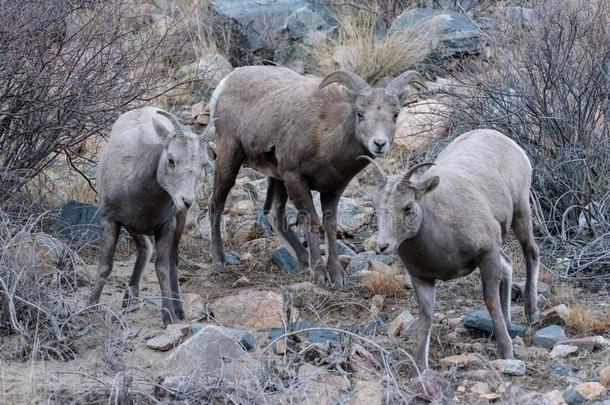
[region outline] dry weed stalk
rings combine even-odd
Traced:
[[[582,305],[580,305],[569,309],[565,321],[568,328],[574,333],[581,335],[602,334],[607,333],[610,329],[610,312],[599,315],[594,314],[590,309]]]

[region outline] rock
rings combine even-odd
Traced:
[[[273,350],[274,354],[279,355],[284,355],[286,352],[287,346],[286,342],[287,343],[286,339],[278,339],[273,345]]]
[[[217,299],[210,304],[210,309],[213,314],[216,321],[224,325],[237,326],[250,330],[256,330],[267,329],[284,324],[284,314],[282,298],[279,294],[272,292],[249,289],[241,289]],[[298,318],[298,310],[293,309],[292,313],[295,319]]]
[[[346,377],[334,375],[324,368],[314,366],[308,363],[304,363],[298,370],[298,378],[299,384],[305,395],[306,403],[311,404],[327,404],[336,403],[342,392],[348,391],[350,387],[349,381]]]
[[[401,109],[396,124],[396,129],[394,141],[397,145],[407,149],[407,151],[418,151],[430,145],[445,136],[447,132],[447,123],[444,117],[448,117],[449,104],[436,100],[431,99],[429,100],[419,101]]]
[[[80,244],[84,244],[88,243],[98,247],[99,243],[99,237],[101,218],[97,206],[72,200],[62,207],[58,219],[54,222],[59,234],[73,242]]]
[[[532,26],[535,17],[533,8],[522,7],[520,6],[506,6],[503,10],[506,21],[514,25],[518,25],[524,28],[527,28]]]
[[[564,324],[569,312],[568,307],[564,304],[560,304],[542,312],[540,321],[536,322],[536,324],[542,327],[554,324]]]
[[[330,295],[329,291],[311,282],[307,281],[308,282],[303,282],[294,284],[289,287],[291,294],[292,302],[295,307],[301,308],[313,301],[314,302],[320,299],[327,299]]]
[[[238,216],[244,216],[249,215],[254,213],[254,205],[251,199],[242,199],[231,204],[229,211],[231,215]]]
[[[579,384],[572,388],[567,389],[564,393],[563,397],[568,405],[578,405],[583,404],[587,402],[596,400],[601,398],[606,392],[606,388],[601,384],[597,382],[587,382]]]
[[[345,236],[354,236],[361,228],[369,223],[372,216],[372,209],[368,207],[363,207],[361,202],[349,197],[341,197],[338,207],[337,226],[339,233]]]
[[[416,318],[407,310],[405,310],[394,319],[390,324],[387,331],[389,337],[393,337],[398,336],[402,331],[407,329],[411,326],[416,322]]]
[[[579,350],[578,346],[572,345],[556,344],[553,348],[550,354],[551,359],[552,358],[563,358],[575,353]]]
[[[600,370],[599,375],[599,379],[601,384],[607,388],[610,388],[610,366],[606,366]]]
[[[262,231],[260,226],[258,222],[254,220],[247,220],[243,221],[239,221],[236,225],[236,227],[232,235],[232,239],[234,243],[238,246],[243,246],[247,242],[260,238],[262,235]]]
[[[231,63],[223,56],[219,54],[211,54],[207,55],[203,55],[196,61],[179,69],[176,74],[177,78],[185,79],[200,78],[208,89],[214,89],[222,79],[230,73],[233,69]]]
[[[274,252],[272,256],[273,260],[278,266],[282,270],[292,274],[296,275],[300,274],[303,270],[298,261],[295,257],[292,252],[289,248],[285,246],[281,246]]]
[[[450,384],[441,374],[430,369],[426,369],[420,376],[412,378],[409,386],[413,393],[419,397],[422,398],[433,401],[440,401],[444,396],[445,391],[447,390]]]
[[[256,238],[258,239],[251,240],[247,242],[242,245],[242,250],[246,252],[255,254],[263,252],[267,247],[268,243],[266,238]]]
[[[415,27],[423,33],[433,32],[439,41],[437,52],[444,58],[459,54],[479,54],[486,42],[484,34],[478,26],[468,18],[465,14],[457,12],[445,10],[438,10],[426,8],[413,8],[404,12],[393,21],[390,29],[390,33]]]
[[[464,326],[468,328],[472,328],[480,330],[488,333],[493,334],[493,323],[489,314],[486,310],[477,310],[469,313],[464,317]],[[511,337],[520,336],[524,336],[526,331],[526,327],[512,322],[510,327],[509,334]]]
[[[205,300],[201,295],[193,293],[184,293],[180,295],[183,302],[183,308],[185,315],[187,321],[195,320],[203,316],[205,311]]]
[[[468,367],[472,365],[476,365],[481,363],[481,358],[473,353],[466,353],[464,354],[454,355],[443,358],[439,361],[442,366],[449,368],[455,366],[459,368],[463,368]]]
[[[151,349],[161,351],[167,351],[179,345],[188,334],[190,329],[190,326],[186,324],[173,324],[167,326],[166,330],[146,342],[146,346]]]
[[[533,335],[532,342],[535,346],[546,348],[548,349],[551,348],[558,342],[566,339],[566,335],[564,329],[557,325],[552,325],[539,330]]]
[[[350,364],[354,369],[356,374],[368,378],[366,379],[373,377],[382,367],[376,358],[365,348],[355,342],[352,347],[349,357]]]
[[[470,391],[481,396],[490,393],[490,388],[487,382],[477,382],[471,386]]]
[[[375,270],[375,267],[378,264],[372,264],[373,269],[369,268],[371,263],[376,262],[390,266],[393,263],[394,259],[389,256],[383,255],[378,255],[370,251],[365,251],[357,254],[351,258],[346,270],[349,274],[354,274],[360,271],[367,270]],[[376,268],[378,271],[380,267]]]
[[[526,367],[523,361],[515,359],[498,359],[489,362],[495,369],[503,374],[516,376],[525,375],[526,371]]]
[[[245,338],[249,333],[239,330],[231,329],[213,325],[206,325],[183,343],[175,350],[169,356],[164,374],[168,372],[191,377],[198,375],[202,375],[216,373],[227,363],[240,358],[247,353],[246,349],[242,343],[247,341],[251,338]]]
[[[525,294],[525,286],[526,282],[521,280],[522,281],[513,281],[511,288],[511,300],[516,301],[523,301]],[[551,298],[552,294],[551,286],[541,281],[537,281],[537,293],[542,295],[547,298]]]
[[[354,392],[354,396],[349,402],[348,400],[348,405],[382,405],[384,396],[384,389],[382,385],[378,382],[372,381],[357,381],[355,385]]]
[[[236,280],[232,285],[232,288],[237,288],[246,287],[251,285],[251,281],[246,276],[242,276]]]
[[[339,255],[348,256],[348,257],[352,257],[356,255],[356,252],[342,241],[338,240],[337,243],[337,250]]]
[[[370,309],[372,315],[375,316],[379,315],[383,310],[384,306],[385,300],[384,296],[380,295],[374,295],[371,300],[371,304]]]
[[[564,377],[569,377],[573,375],[574,374],[572,368],[560,363],[556,363],[556,364],[551,365],[550,370],[551,374],[552,374]]]
[[[553,390],[546,393],[542,396],[543,404],[546,405],[565,405],[566,403],[564,399],[563,400],[563,395],[561,391],[557,390]]]
[[[377,240],[376,236],[372,236],[368,238],[363,242],[363,248],[367,251],[375,251],[377,247]]]
[[[564,345],[573,345],[578,347],[581,349],[590,351],[604,349],[610,347],[610,343],[607,339],[602,336],[586,336],[588,337],[564,339],[557,343]]]
[[[549,357],[549,353],[546,349],[539,347],[533,346],[517,345],[513,347],[515,357],[523,360],[530,361],[536,361],[547,360]]]
[[[263,235],[266,237],[271,237],[272,233],[272,227],[268,219],[264,214],[262,210],[257,210],[256,213],[256,219],[263,231]]]

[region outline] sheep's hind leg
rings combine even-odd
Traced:
[[[130,232],[131,236],[135,242],[136,246],[137,254],[135,265],[123,298],[123,308],[126,308],[137,303],[139,296],[139,288],[141,277],[146,265],[152,256],[153,250],[153,245],[151,239],[146,235],[137,234]]]
[[[299,212],[300,221],[304,226],[306,231],[309,249],[309,264],[317,283],[324,284],[326,280],[330,278],[326,270],[321,257],[319,245],[319,220],[312,197],[311,191],[305,182],[298,173],[289,172],[284,174],[285,185],[289,196]]]
[[[230,145],[225,145],[220,149],[224,152],[219,155],[215,163],[214,174],[213,190],[209,205],[209,216],[211,225],[212,255],[212,259],[214,263],[221,266],[236,264],[238,263],[225,254],[223,246],[221,231],[221,221],[227,197],[234,184],[243,160],[243,152],[240,145],[234,142]]]
[[[516,237],[519,241],[523,252],[526,264],[525,311],[526,317],[529,324],[537,321],[540,317],[537,305],[537,284],[539,269],[539,250],[535,242],[532,230],[531,213],[528,198],[525,198],[518,210],[515,211],[512,224],[512,228]]]
[[[101,230],[100,234],[101,238],[100,249],[100,261],[97,270],[97,278],[88,302],[90,306],[98,304],[104,286],[112,270],[114,254],[119,234],[120,225],[116,222],[102,216],[101,223]]]
[[[180,290],[178,278],[179,248],[179,243],[184,230],[188,210],[180,211],[176,216],[176,228],[174,232],[170,256],[170,280],[173,303],[174,313],[177,319],[184,320],[185,316],[180,295]]]
[[[501,251],[502,263],[502,270],[503,268],[502,279],[500,285],[500,301],[505,323],[508,330],[510,331],[511,327],[511,317],[510,310],[511,298],[512,276],[512,260],[505,254]]]
[[[285,212],[285,207],[288,197],[286,188],[283,182],[270,178],[270,189],[272,186],[273,196],[271,199],[273,202],[273,211],[269,217],[270,221],[275,232],[277,232],[282,240],[292,249],[300,263],[304,266],[308,266],[308,252],[295,234],[290,228],[286,219]]]
[[[416,362],[419,370],[412,370],[411,375],[415,376],[420,372],[428,368],[428,357],[430,338],[432,327],[432,319],[434,311],[435,299],[435,284],[434,280],[423,279],[411,276],[417,298],[419,311],[418,320],[418,341],[416,355]]]
[[[341,192],[321,193],[321,205],[323,212],[323,216],[326,246],[326,253],[327,259],[326,264],[326,268],[332,282],[339,288],[344,288],[347,284],[347,275],[339,262],[337,250],[337,214],[338,204],[342,191]]]
[[[494,335],[497,342],[498,357],[507,359],[513,358],[512,342],[507,330],[501,305],[500,294],[500,285],[504,276],[504,266],[502,255],[498,249],[485,255],[479,265],[482,280],[483,288],[484,301],[493,322],[494,330]]]

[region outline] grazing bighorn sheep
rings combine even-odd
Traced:
[[[369,163],[356,158],[360,155],[374,157],[384,155],[392,143],[401,100],[407,93],[405,89],[408,83],[416,82],[423,86],[423,80],[416,71],[405,72],[393,80],[384,88],[373,88],[354,73],[339,71],[330,74],[323,79],[303,76],[285,68],[264,66],[250,66],[236,69],[220,82],[211,99],[211,116],[222,120],[215,128],[218,156],[216,161],[212,196],[210,202],[210,213],[213,261],[220,264],[227,263],[221,239],[220,220],[226,199],[242,164],[252,167],[270,177],[265,210],[267,214],[275,199],[275,208],[271,219],[273,227],[295,252],[300,262],[311,267],[318,282],[329,280],[339,287],[346,286],[345,274],[339,263],[336,245],[336,220],[338,201],[349,181]],[[292,200],[299,212],[300,222],[305,226],[309,248],[309,254],[293,232],[289,229],[284,215],[287,196]],[[318,218],[312,198],[311,189],[320,191],[326,241],[328,247],[326,269],[322,261],[319,247]],[[344,86],[330,86],[333,82]]]
[[[379,183],[373,195],[373,199],[379,226],[378,249],[386,255],[397,250],[412,279],[419,305],[419,336],[417,350],[418,368],[428,368],[428,352],[435,295],[435,279],[448,280],[467,275],[479,267],[482,280],[484,301],[493,321],[499,357],[513,358],[512,343],[508,333],[510,326],[510,305],[512,274],[512,260],[503,253],[501,245],[508,231],[512,229],[521,245],[525,257],[527,274],[526,285],[525,310],[529,323],[538,319],[536,288],[539,264],[539,253],[533,237],[529,198],[532,169],[529,161],[523,150],[513,141],[497,131],[481,129],[462,134],[446,147],[429,170],[419,176],[414,173],[425,164],[414,166],[403,175],[387,177],[378,166]]]
[[[181,304],[177,274],[178,256],[178,246],[184,227],[188,208],[195,202],[196,184],[208,159],[206,145],[213,126],[212,122],[201,137],[192,133],[189,128],[182,126],[175,117],[157,108],[145,107],[130,111],[120,116],[112,128],[110,140],[100,157],[97,172],[97,179],[100,201],[101,227],[101,255],[96,283],[89,300],[90,305],[98,303],[104,284],[111,272],[114,253],[121,226],[125,227],[136,243],[137,257],[131,277],[123,299],[123,307],[139,296],[139,285],[142,272],[152,253],[152,243],[148,235],[154,235],[157,255],[155,266],[162,294],[162,315],[165,325],[185,317]]]

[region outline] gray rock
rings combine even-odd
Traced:
[[[553,325],[546,327],[539,330],[533,335],[532,341],[535,346],[541,347],[549,349],[551,348],[558,342],[566,339],[566,335],[564,329],[557,325]]]
[[[468,313],[464,318],[464,325],[465,327],[477,329],[488,333],[493,334],[494,329],[493,327],[493,323],[489,314],[486,310],[478,310]],[[526,331],[526,327],[520,325],[513,322],[508,332],[511,337],[520,336],[524,336]]]
[[[55,226],[61,235],[73,242],[80,243],[90,243],[96,246],[99,246],[99,237],[101,217],[97,206],[72,200],[63,206],[58,218],[55,222]]]
[[[503,374],[517,376],[525,375],[526,371],[526,367],[524,362],[520,360],[514,359],[498,359],[490,362],[490,363],[495,369]]]
[[[511,299],[514,301],[523,301],[525,294],[525,280],[518,280],[513,282],[511,289]],[[550,285],[540,281],[538,281],[537,286],[537,290],[538,294],[542,294],[544,297],[548,298],[552,296],[552,291]]]
[[[377,253],[370,251],[366,251],[357,254],[351,257],[350,261],[347,266],[346,270],[348,274],[355,274],[361,271],[369,271],[369,264],[372,262],[380,262],[389,266],[394,263],[394,259],[392,256],[375,254]]]
[[[242,342],[250,339],[243,337],[249,334],[243,331],[212,325],[206,325],[173,351],[167,360],[167,372],[174,374],[178,373],[181,375],[202,375],[214,373],[221,369],[223,365],[239,358],[248,353]]]
[[[356,256],[356,252],[343,242],[339,240],[337,242],[337,246],[338,254],[340,255],[349,256],[351,257]]]
[[[411,28],[415,26],[421,27],[422,32],[428,33],[435,30],[439,39],[439,46],[438,51],[441,57],[448,57],[458,54],[479,54],[486,41],[485,36],[480,27],[469,19],[465,14],[447,10],[441,10],[414,8],[404,12],[394,20],[389,31],[398,31],[404,28]]]
[[[280,269],[290,273],[296,275],[300,274],[303,270],[298,261],[293,255],[291,251],[285,246],[281,246],[272,254],[273,261],[277,264]]]
[[[286,18],[283,29],[289,39],[294,40],[303,38],[312,34],[313,32],[320,31],[324,32],[333,28],[324,18],[321,14],[314,11],[307,7],[303,7],[295,10]]]
[[[551,374],[553,374],[564,377],[569,377],[573,376],[574,372],[573,372],[572,368],[564,364],[558,363],[551,365],[550,370]]]
[[[263,231],[263,235],[266,237],[271,237],[272,233],[272,227],[268,219],[264,214],[262,210],[257,210],[256,213],[256,219],[258,223],[261,227]]]

